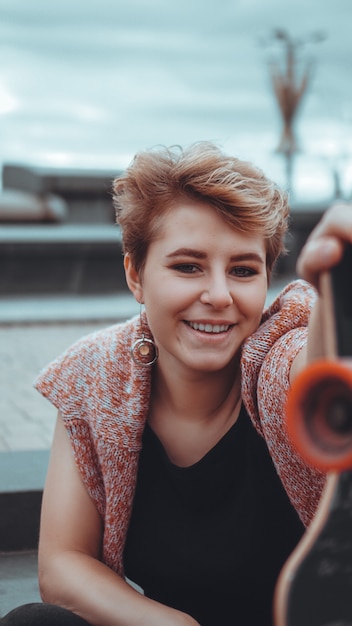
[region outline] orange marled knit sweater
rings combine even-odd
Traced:
[[[129,321],[94,333],[80,340],[42,371],[35,383],[36,388],[59,409],[69,434],[76,462],[84,482],[104,521],[103,561],[119,574],[123,574],[123,550],[132,507],[142,435],[148,411],[152,369],[136,365],[130,357],[130,347],[140,336],[140,323],[137,317]],[[284,406],[289,385],[289,372],[292,361],[306,340],[308,317],[315,298],[315,291],[303,281],[295,281],[286,287],[264,314],[259,329],[243,344],[241,360],[242,399],[254,425],[265,439],[279,475],[292,503],[306,526],[311,520],[319,500],[324,478],[305,464],[294,452],[287,438],[283,425]],[[146,336],[150,334],[144,314],[143,321]]]

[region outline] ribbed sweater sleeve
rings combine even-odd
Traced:
[[[285,288],[264,314],[261,326],[244,344],[242,352],[242,390],[243,400],[255,426],[266,441],[275,466],[293,505],[296,509],[305,525],[310,523],[319,502],[325,477],[306,463],[293,448],[288,438],[285,426],[285,407],[290,386],[289,378],[292,362],[307,340],[307,327],[310,313],[316,299],[315,289],[303,281],[295,281]]]

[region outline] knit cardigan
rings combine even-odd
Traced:
[[[69,435],[76,463],[83,481],[103,520],[104,534],[103,538],[102,561],[123,576],[123,551],[132,508],[142,436],[149,406],[152,369],[134,363],[130,355],[130,347],[142,335],[139,317],[134,318],[122,324],[117,324],[82,338],[41,372],[34,386],[59,409]],[[241,360],[242,400],[255,427],[265,439],[275,466],[288,495],[304,524],[309,524],[317,506],[325,477],[306,465],[291,447],[283,425],[285,401],[289,385],[289,372],[292,361],[306,340],[308,318],[315,298],[315,291],[303,281],[295,281],[285,288],[263,315],[260,328],[243,343]],[[141,321],[146,338],[151,336],[144,313]]]

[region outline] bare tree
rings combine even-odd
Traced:
[[[276,60],[270,60],[270,71],[271,79],[274,91],[279,107],[283,122],[283,127],[281,136],[277,150],[283,153],[292,153],[297,151],[298,147],[294,131],[294,123],[297,116],[298,109],[310,83],[312,73],[313,63],[313,59],[306,59],[302,70],[298,72],[298,53],[301,48],[308,43],[316,43],[321,41],[326,37],[322,32],[313,33],[303,38],[293,39],[285,30],[277,29],[273,33],[271,39],[276,40],[282,44],[284,53],[284,62],[283,66]]]

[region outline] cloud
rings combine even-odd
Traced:
[[[97,157],[121,150],[125,154],[155,143],[188,143],[193,140],[211,138],[221,142],[240,136],[253,145],[275,145],[280,126],[280,119],[270,83],[267,64],[268,50],[260,45],[261,37],[269,35],[274,26],[286,28],[295,36],[304,35],[312,30],[327,29],[328,37],[324,43],[307,51],[318,58],[311,86],[303,103],[297,128],[307,141],[314,125],[323,135],[327,130],[326,118],[339,118],[339,125],[344,124],[342,110],[351,99],[350,68],[352,60],[352,39],[349,35],[352,12],[350,0],[268,0],[264,3],[260,0],[180,0],[176,3],[163,0],[74,0],[61,0],[57,3],[40,0],[1,0],[0,17],[1,56],[0,84],[4,85],[2,102],[5,131],[1,148],[3,156],[42,153],[81,155],[94,147]]]

